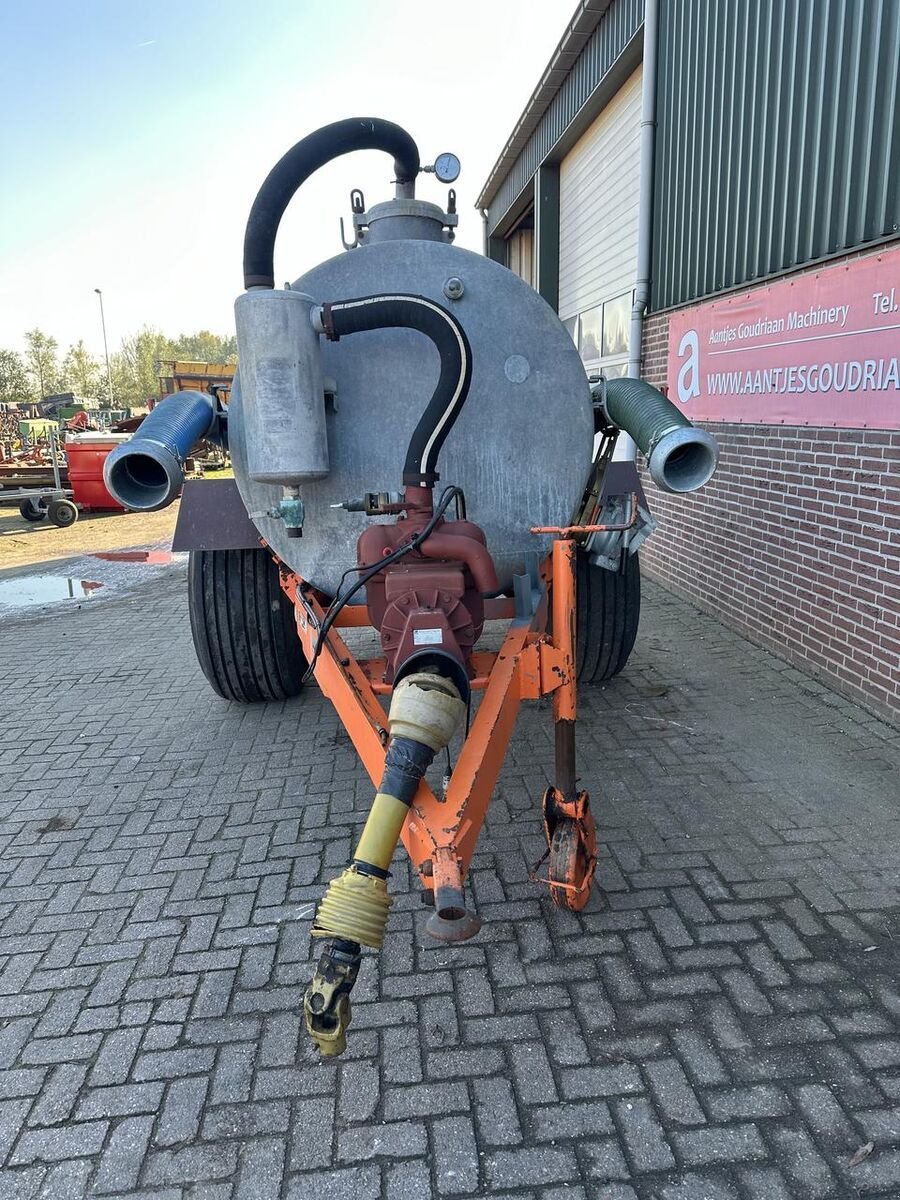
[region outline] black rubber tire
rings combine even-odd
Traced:
[[[189,613],[193,642],[201,670],[216,693],[223,698],[242,703],[283,700],[299,694],[307,664],[296,630],[292,605],[278,584],[278,569],[270,554],[262,549],[196,551],[190,552],[188,577]]]
[[[30,522],[38,522],[44,520],[47,515],[46,509],[41,506],[38,501],[29,498],[22,501],[19,506],[19,512],[23,519]]]
[[[608,680],[623,670],[634,646],[640,618],[640,571],[637,553],[626,556],[624,572],[613,572],[591,563],[587,555],[579,551],[576,561],[577,615],[576,646],[576,668],[578,682],[586,684],[593,684]]]
[[[68,528],[78,521],[79,511],[75,504],[68,500],[62,499],[49,502],[47,509],[47,515],[50,521],[59,528]]]

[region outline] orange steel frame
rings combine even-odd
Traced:
[[[574,537],[608,525],[532,530],[558,536],[540,569],[541,593],[531,618],[516,618],[513,600],[486,601],[486,618],[512,618],[499,652],[477,651],[470,657],[475,674],[470,687],[484,694],[460,752],[444,797],[438,797],[423,779],[401,833],[402,841],[425,887],[462,886],[507,749],[521,702],[552,694],[554,721],[575,721],[577,709],[575,657],[576,602]],[[364,606],[343,609],[327,635],[313,672],[324,695],[332,702],[376,788],[380,784],[389,734],[386,713],[377,696],[391,692],[391,685],[383,682],[384,659],[357,660],[341,637],[338,628],[370,628]],[[294,605],[298,633],[307,657],[311,660],[327,604],[313,588],[281,564],[281,586]]]

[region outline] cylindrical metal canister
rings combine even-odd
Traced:
[[[295,486],[327,476],[330,470],[324,403],[324,389],[319,340],[310,322],[310,311],[315,301],[303,292],[289,290],[255,289],[238,296],[235,306],[239,364],[242,383],[243,419],[247,433],[247,472],[252,479],[262,483]]]

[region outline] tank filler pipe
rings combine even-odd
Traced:
[[[460,323],[446,308],[423,296],[407,294],[384,294],[324,304],[311,314],[314,326],[334,342],[344,335],[364,331],[389,328],[408,328],[423,333],[431,339],[440,354],[440,375],[433,394],[410,439],[403,473],[403,485],[431,487],[439,477],[436,470],[438,454],[465,402],[471,381],[472,355],[468,340]]]
[[[393,155],[398,197],[406,198],[414,197],[414,183],[420,168],[419,150],[410,134],[394,123],[376,118],[351,118],[327,125],[299,141],[280,159],[263,182],[250,211],[244,238],[243,268],[245,288],[274,288],[274,244],[281,219],[292,197],[311,174],[330,161],[349,152],[366,149],[379,149]]]
[[[193,391],[172,393],[161,401],[144,420],[130,440],[114,448],[104,461],[103,475],[106,486],[115,499],[132,511],[155,511],[173,503],[184,483],[184,464],[193,447],[204,438],[221,441],[222,435],[218,418],[218,405],[215,396]]]

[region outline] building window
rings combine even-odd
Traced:
[[[563,323],[578,349],[589,375],[597,375],[601,373],[610,378],[624,376],[627,370],[629,327],[633,293],[628,293],[614,297],[595,307],[564,319]]]

